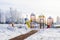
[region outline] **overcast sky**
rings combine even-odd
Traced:
[[[0,8],[6,10],[10,8],[8,7],[16,8],[18,10],[23,12],[27,14],[31,14],[32,12],[36,14],[36,15],[40,15],[42,12],[45,16],[49,17],[47,16],[52,16],[54,19],[56,16],[60,16],[60,0],[0,0]]]

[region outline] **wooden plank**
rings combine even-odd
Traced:
[[[34,30],[30,31],[30,32],[19,36],[11,39],[9,40],[23,40],[33,34],[37,32],[37,30]]]

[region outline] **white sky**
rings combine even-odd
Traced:
[[[10,6],[11,7],[16,8],[24,13],[28,14],[31,14],[33,11],[36,15],[40,15],[42,12],[45,16],[49,17],[47,16],[52,16],[55,20],[56,16],[60,16],[60,0],[0,0],[0,8],[6,10],[7,8],[8,10]],[[24,14],[24,15],[25,15],[26,14]]]

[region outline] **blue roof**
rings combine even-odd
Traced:
[[[51,19],[53,17],[49,16],[48,19]]]
[[[34,12],[33,14],[32,12],[31,16],[35,16]]]

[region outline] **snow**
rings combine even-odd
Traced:
[[[60,40],[60,28],[50,28],[48,29],[42,29],[36,33],[25,39],[26,40]]]
[[[29,29],[23,28],[16,28],[18,27],[13,28],[9,25],[11,24],[0,24],[0,40],[8,40],[12,38],[16,37],[22,34],[24,34],[32,30]],[[17,25],[17,24],[16,23],[16,25]],[[22,24],[22,26],[23,26],[23,25]],[[25,25],[25,27],[26,27],[26,26]],[[10,29],[10,27],[11,27],[11,28]],[[12,29],[14,30],[11,30]]]
[[[0,24],[0,40],[8,40],[15,37],[19,36],[19,35],[27,33],[31,31],[32,30],[38,30],[38,32],[30,36],[23,40],[60,40],[60,28],[51,28],[45,29],[47,28],[43,29],[40,29],[36,28],[28,29],[26,25],[24,24],[17,24],[13,25],[16,26],[14,28],[10,26],[12,25],[9,24]],[[10,29],[10,27],[11,27],[11,28]],[[20,27],[20,28],[19,29],[19,27]],[[14,30],[11,30],[12,29]]]

